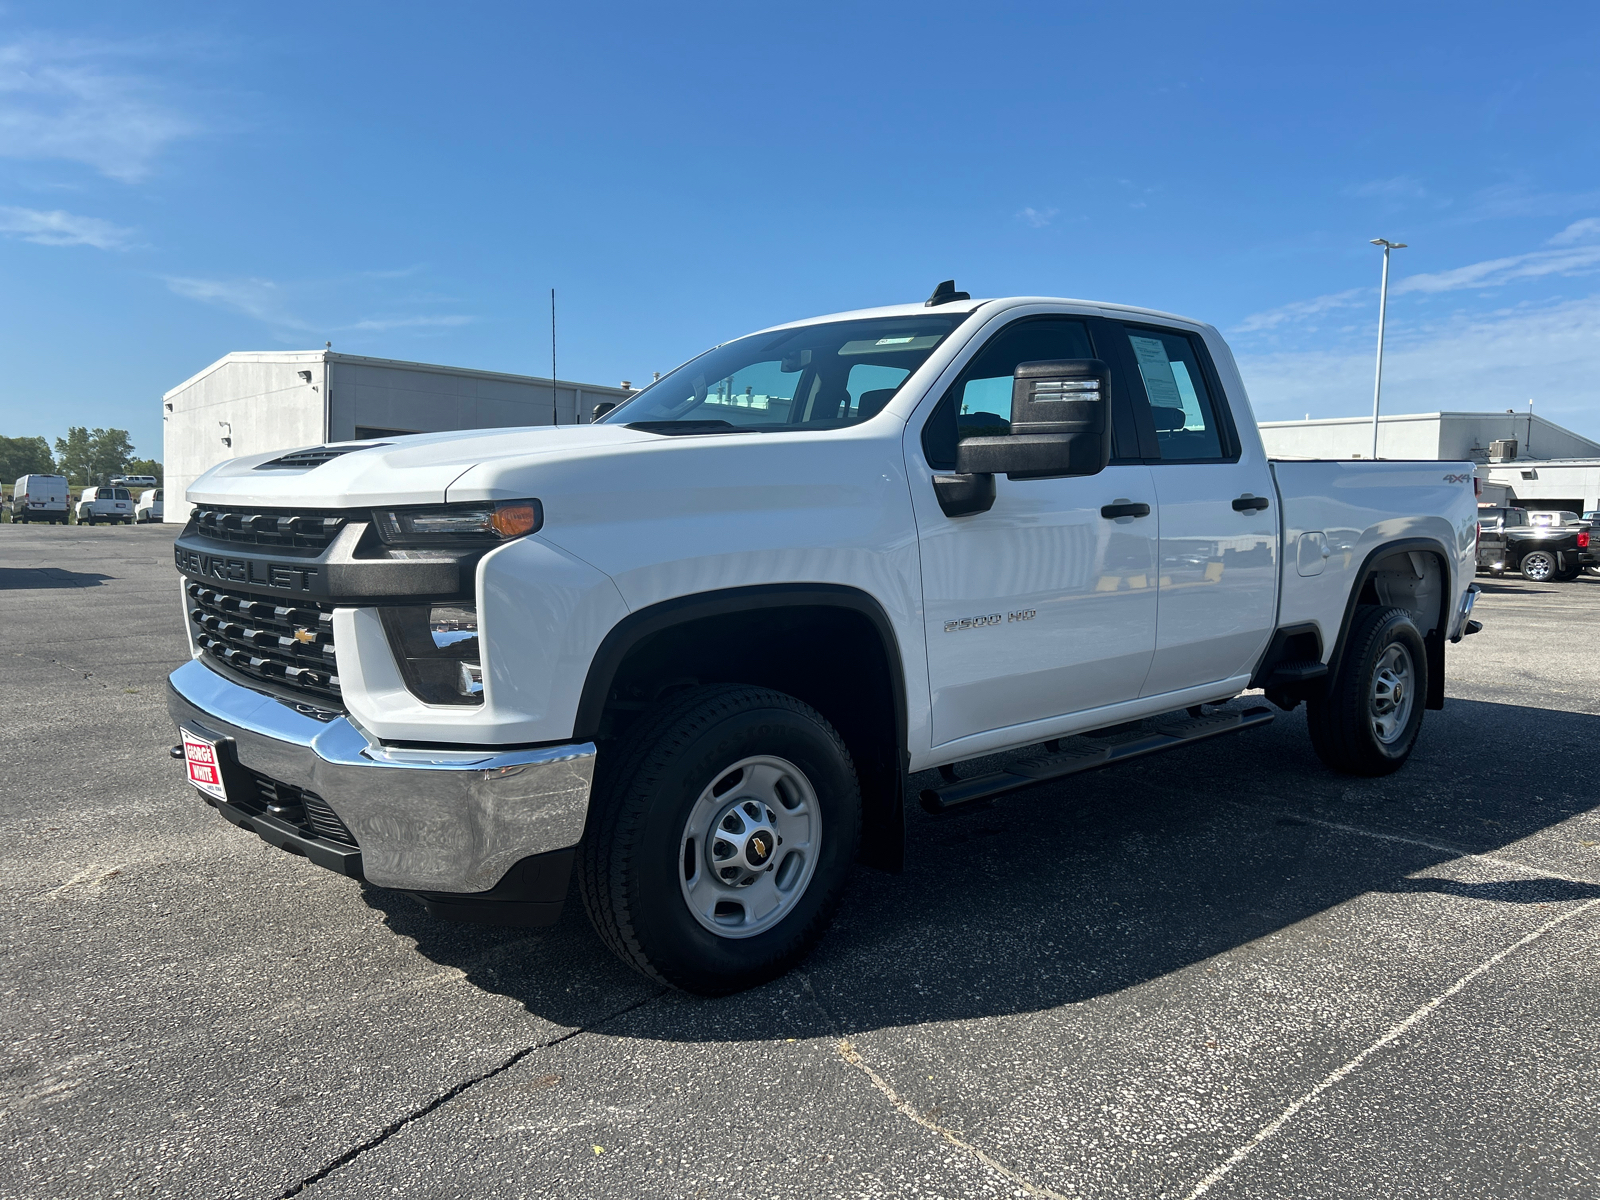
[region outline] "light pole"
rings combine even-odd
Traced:
[[[1383,247],[1383,261],[1380,294],[1380,305],[1374,395],[1374,403],[1372,429],[1372,457],[1375,461],[1378,456],[1379,416],[1380,405],[1387,290],[1390,250],[1407,247],[1406,243],[1394,243],[1382,238],[1371,239],[1371,244]]]

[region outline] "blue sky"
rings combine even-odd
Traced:
[[[861,306],[921,299],[947,276],[976,295],[1057,294],[1148,305],[1211,320],[1231,339],[1262,420],[1369,412],[1380,236],[1411,244],[1393,259],[1385,411],[1526,407],[1600,438],[1600,9],[1593,5],[806,4],[802,5],[0,3],[0,434],[59,436],[69,424],[126,426],[142,453],[160,457],[160,393],[230,350],[317,347],[507,371],[548,372],[548,289],[559,290],[562,377],[605,383],[645,379],[715,342],[771,323]]]

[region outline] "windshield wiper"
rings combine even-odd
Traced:
[[[716,419],[710,420],[675,421],[643,421],[628,423],[627,428],[653,433],[674,436],[742,432],[741,428],[725,420]]]

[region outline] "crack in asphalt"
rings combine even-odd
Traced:
[[[433,1099],[386,1126],[372,1137],[336,1157],[314,1173],[300,1180],[279,1194],[278,1200],[289,1200],[384,1143],[407,1126],[421,1119],[481,1083],[509,1069],[534,1052],[561,1044],[582,1034],[595,1031],[612,1021],[659,999],[670,989],[662,988],[652,994],[609,1014],[593,1025],[575,1028],[557,1037],[525,1047],[495,1066],[461,1082]]]
[[[913,1105],[898,1094],[891,1085],[868,1064],[847,1038],[838,1036],[834,1047],[845,1063],[864,1074],[875,1089],[887,1099],[896,1112],[935,1134],[1022,1189],[1027,1195],[1050,1200],[1073,1200],[1068,1197],[1037,1184],[1000,1163],[980,1148],[964,1140],[953,1131],[916,1110]],[[802,989],[837,1032],[842,1027],[816,992],[807,973],[796,971],[801,983]]]

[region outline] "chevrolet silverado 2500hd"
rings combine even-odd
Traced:
[[[901,861],[906,773],[942,769],[921,800],[932,811],[1264,723],[1270,708],[1205,710],[1255,687],[1284,709],[1306,701],[1313,748],[1329,767],[1370,777],[1404,764],[1427,709],[1443,706],[1445,645],[1474,630],[1476,506],[1471,462],[1269,462],[1228,347],[1211,325],[1142,309],[1039,297],[976,301],[944,284],[927,303],[846,313],[769,329],[710,349],[588,425],[458,432],[332,444],[232,460],[207,472],[187,492],[194,511],[174,547],[192,659],[172,673],[169,699],[190,781],[228,819],[327,868],[418,895],[436,914],[531,925],[556,919],[574,872],[585,907],[606,942],[633,966],[682,989],[722,993],[780,974],[819,937],[854,861],[894,870]],[[960,763],[1010,749],[1006,770],[975,775]]]

